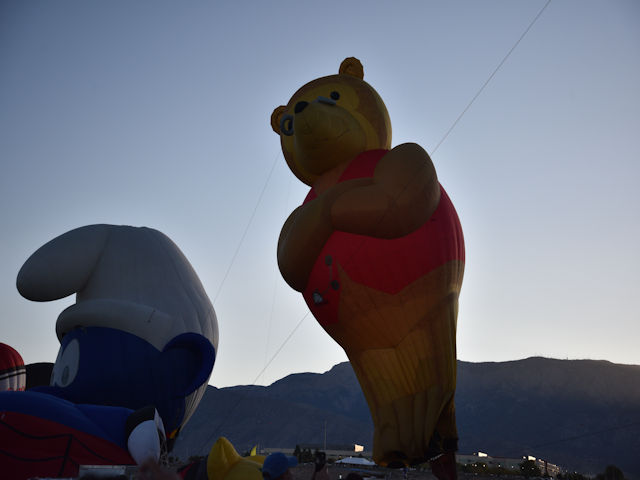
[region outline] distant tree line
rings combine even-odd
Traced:
[[[562,473],[558,474],[557,479],[560,480],[593,480],[589,477],[576,472],[565,472],[567,473]]]
[[[596,480],[625,480],[623,472],[617,467],[613,465],[610,465],[606,467],[604,472],[596,476]]]
[[[301,449],[299,445],[296,445],[293,454],[298,460],[299,463],[306,463],[315,462],[316,454],[320,451],[317,449],[313,452],[308,448]],[[327,459],[327,463],[331,464],[335,462],[332,458]]]
[[[314,462],[314,455],[309,448],[301,449],[299,445],[296,445],[293,454],[298,460],[299,464],[300,463]]]

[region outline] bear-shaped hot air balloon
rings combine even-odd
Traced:
[[[279,269],[288,284],[301,293],[317,321],[346,351],[369,405],[374,424],[373,458],[378,464],[392,466],[419,463],[437,458],[449,463],[457,446],[454,401],[456,381],[456,330],[458,303],[464,268],[464,243],[460,223],[452,202],[439,182],[430,156],[418,144],[408,143],[391,148],[391,125],[387,109],[377,92],[365,80],[362,65],[355,57],[343,60],[338,74],[315,79],[297,90],[286,105],[275,108],[271,118],[272,129],[280,135],[283,154],[293,174],[312,188],[301,206],[292,212],[281,230],[277,253]]]
[[[60,347],[53,369],[50,386],[36,387],[26,392],[0,392],[0,410],[3,414],[0,423],[0,452],[4,469],[13,479],[34,476],[75,476],[80,464],[129,464],[160,456],[165,442],[169,445],[196,408],[204,392],[214,364],[218,341],[217,319],[212,305],[194,269],[180,250],[167,236],[152,228],[108,225],[89,225],[68,232],[43,245],[25,262],[18,275],[16,287],[25,298],[36,301],[51,301],[75,294],[75,303],[60,313],[55,325]]]

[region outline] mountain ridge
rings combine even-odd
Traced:
[[[475,363],[459,361],[456,406],[460,453],[484,452],[501,457],[532,455],[581,473],[599,473],[609,464],[618,465],[630,480],[640,480],[640,463],[636,459],[640,450],[640,365],[617,364],[604,360],[562,360],[539,357],[531,357],[521,360]],[[206,453],[219,436],[226,436],[240,452],[257,444],[270,447],[293,448],[296,444],[323,443],[325,436],[329,444],[362,444],[369,451],[372,445],[373,427],[367,404],[349,362],[343,362],[322,373],[293,373],[267,386],[247,385],[221,388],[209,387],[198,409],[178,438],[173,454],[180,457]]]

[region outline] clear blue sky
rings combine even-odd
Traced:
[[[324,371],[347,357],[309,315],[283,347],[283,342],[308,311],[305,304],[280,278],[275,253],[280,227],[308,190],[288,171],[269,123],[270,113],[300,86],[315,77],[336,73],[342,58],[355,55],[364,63],[365,79],[379,91],[391,114],[395,145],[412,140],[431,152],[544,5],[546,0],[301,2],[33,1],[6,0],[0,4],[0,300],[1,341],[15,347],[27,362],[54,361],[58,346],[54,330],[56,317],[73,299],[39,305],[21,298],[15,287],[16,274],[26,258],[43,243],[72,228],[94,223],[142,225],[162,230],[178,244],[197,271],[218,313],[221,346],[210,384],[218,386],[271,382],[291,372]],[[592,358],[640,365],[640,317],[638,306],[640,258],[640,3],[634,1],[554,0],[432,157],[440,179],[456,206],[465,233],[467,261],[458,321],[458,357],[467,361],[505,361],[536,355],[558,358]],[[282,350],[259,378],[258,374],[281,346]]]

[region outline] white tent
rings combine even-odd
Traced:
[[[366,466],[374,466],[375,462],[359,457],[348,457],[337,461],[334,463],[341,464],[346,464]]]

